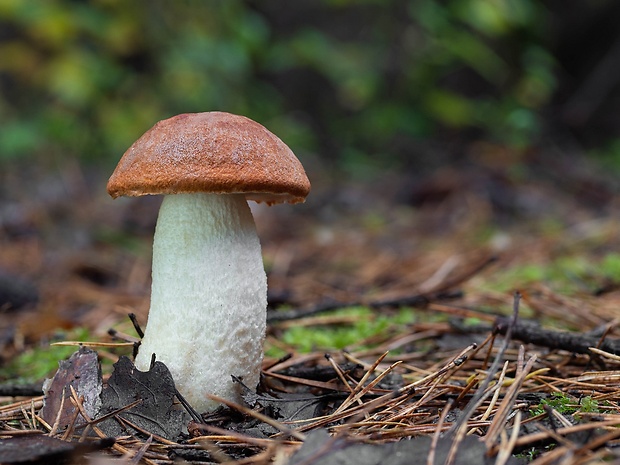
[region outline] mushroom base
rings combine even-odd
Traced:
[[[260,245],[251,211],[243,195],[187,194],[166,195],[160,210],[154,238],[151,306],[143,340],[135,364],[139,370],[148,370],[152,353],[168,367],[174,378],[177,389],[196,410],[203,412],[218,406],[205,396],[209,393],[237,402],[241,401],[240,386],[232,381],[231,375],[241,378],[244,384],[253,389],[257,386],[261,368],[266,325],[267,285]]]

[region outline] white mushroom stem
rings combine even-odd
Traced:
[[[248,387],[255,388],[258,384],[262,360],[266,323],[267,285],[260,245],[252,215],[244,196],[240,194],[196,194],[165,195],[159,214],[154,238],[151,305],[144,337],[135,363],[139,370],[149,369],[152,353],[156,354],[156,359],[166,364],[173,376],[177,389],[196,410],[203,412],[218,406],[205,397],[209,393],[237,402],[241,401],[239,386],[233,383],[231,374],[241,378]]]

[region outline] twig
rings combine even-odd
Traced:
[[[147,440],[146,440],[142,446],[131,459],[129,462],[130,465],[137,465],[142,459],[144,455],[150,446],[153,440],[153,435],[150,435]]]
[[[132,422],[126,418],[117,415],[115,418],[126,431],[129,427],[142,434],[156,440],[160,443],[167,445],[173,445],[177,443],[171,441],[166,438],[159,435],[153,433],[147,430]]]
[[[498,452],[496,459],[495,465],[504,465],[508,461],[513,450],[519,435],[522,413],[521,415],[521,411],[517,411],[511,435],[509,439],[506,438],[505,430],[502,430],[502,445]]]
[[[505,422],[510,411],[510,408],[514,403],[521,387],[527,375],[531,369],[537,358],[534,354],[528,361],[523,369],[515,378],[513,383],[508,389],[508,391],[504,397],[496,414],[494,420],[489,428],[485,441],[487,448],[490,448],[496,441],[500,431],[505,427]]]
[[[486,421],[491,416],[492,412],[496,405],[499,398],[500,393],[503,382],[505,378],[506,372],[508,368],[508,361],[506,361],[499,375],[498,380],[495,386],[491,389],[489,389],[489,394],[493,391],[493,396],[486,409],[480,418],[481,421]],[[473,434],[479,431],[478,427],[469,431],[468,434]],[[484,396],[483,399],[487,399]]]
[[[354,389],[350,385],[345,376],[345,374],[330,354],[326,353],[325,357],[331,365],[336,373],[338,377],[344,386],[348,388],[349,392],[350,392],[349,397],[354,397],[355,393]],[[360,405],[363,403],[361,399],[357,399],[357,403]],[[361,381],[356,387],[360,385]]]
[[[118,347],[131,347],[136,344],[132,342],[95,342],[73,341],[61,341],[49,344],[52,346],[66,346],[89,347],[107,347],[111,348]]]
[[[203,420],[199,413],[197,412],[196,411],[175,387],[175,395],[181,404],[190,415],[195,422],[201,423]]]
[[[432,437],[431,442],[429,449],[429,453],[427,459],[427,465],[434,465],[435,459],[435,454],[437,447],[438,442],[441,435],[442,428],[448,413],[451,408],[453,403],[453,399],[448,399],[448,400],[442,411],[438,421],[436,430]]]
[[[133,313],[129,313],[128,316],[133,325],[134,328],[140,339],[144,338],[144,333],[139,323],[135,314]]]
[[[66,399],[65,394],[66,396],[66,386],[62,388],[61,397],[61,402],[58,411],[51,429],[49,433],[49,436],[54,436],[57,432],[59,428],[60,424],[60,419],[63,411],[65,399]]]
[[[596,348],[605,352],[620,356],[620,341],[607,339],[601,341],[601,336],[591,336],[578,333],[572,333],[565,331],[551,330],[542,328],[535,323],[529,322],[518,322],[512,326],[506,317],[496,318],[495,329],[499,334],[506,334],[508,328],[511,328],[512,336],[511,337],[525,343],[529,343],[555,350],[563,350],[574,353],[584,354],[588,354],[592,353],[591,348]]]
[[[512,336],[512,328],[517,323],[519,310],[519,305],[521,297],[521,293],[517,291],[514,295],[513,304],[513,313],[511,322],[507,327],[505,337],[501,346],[489,370],[487,376],[467,406],[458,420],[448,434],[455,434],[463,425],[467,423],[479,405],[489,394],[487,389],[499,367],[504,354],[507,349]]]
[[[366,302],[362,300],[358,301],[344,302],[334,301],[320,304],[307,308],[288,310],[284,311],[280,310],[269,311],[267,314],[267,322],[272,323],[303,318],[330,311],[352,307],[365,306],[372,308],[389,307],[416,306],[426,305],[432,301],[449,300],[461,297],[462,293],[458,291],[452,292],[442,292],[430,294],[419,294],[393,299],[378,300]]]
[[[265,415],[223,398],[210,394],[206,394],[207,397],[215,402],[223,404],[230,408],[257,419],[276,428],[282,432],[290,435],[300,440],[305,440],[305,435],[298,431],[289,428],[277,421]]]
[[[375,379],[373,383],[365,387],[364,385],[370,376],[381,362],[388,354],[387,352],[380,356],[370,368],[366,372],[355,388],[356,389],[351,390],[349,397],[332,413],[336,414],[345,410],[351,403],[356,402],[361,405],[361,397],[376,385],[381,378],[387,373],[392,370],[392,367],[385,371],[383,375]]]

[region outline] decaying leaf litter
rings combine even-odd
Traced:
[[[3,453],[10,458],[10,447],[42,453],[43,464],[87,454],[92,462],[113,457],[124,463],[222,462],[253,463],[410,463],[411,456],[421,456],[429,463],[509,463],[532,460],[536,463],[586,463],[614,459],[619,430],[617,356],[618,276],[604,271],[601,262],[618,251],[619,231],[614,216],[618,194],[601,182],[596,193],[582,191],[590,178],[564,173],[564,184],[550,183],[542,176],[515,184],[482,167],[473,172],[444,169],[415,189],[393,179],[377,186],[316,184],[312,199],[299,210],[257,208],[255,212],[269,275],[269,301],[280,309],[270,314],[268,344],[260,392],[246,395],[247,406],[231,405],[202,419],[196,417],[176,439],[131,421],[127,414],[112,446],[100,423],[139,407],[122,398],[129,405],[109,407],[106,419],[90,418],[84,394],[74,390],[63,397],[74,413],[65,429],[41,418],[42,396],[24,391],[4,396],[0,414]],[[58,328],[85,327],[103,363],[102,390],[121,355],[129,356],[136,337],[126,315],[132,311],[143,322],[148,309],[149,247],[157,200],[113,205],[89,185],[82,169],[65,170],[63,179],[41,178],[41,185],[84,199],[78,206],[64,198],[23,193],[7,198],[13,214],[2,213],[2,295],[15,304],[2,313],[2,354],[6,364],[33,346],[67,340],[54,335]],[[291,328],[307,328],[319,333],[352,327],[359,318],[381,322],[373,331],[356,333],[343,349],[317,345],[302,353],[290,339]],[[520,291],[518,322],[510,324],[516,290]],[[3,186],[20,185],[17,174],[3,173]],[[339,307],[370,308],[370,313],[335,312]],[[8,376],[1,386],[8,394],[16,382]],[[165,427],[170,425],[156,412],[150,418]],[[590,264],[584,271],[566,257]],[[396,318],[403,311],[411,313],[405,321]],[[58,441],[42,446],[49,436]]]

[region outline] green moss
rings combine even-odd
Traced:
[[[400,327],[413,322],[415,314],[413,309],[402,309],[395,313],[388,315],[379,315],[374,311],[366,307],[356,307],[337,311],[330,314],[332,316],[339,316],[352,317],[351,322],[325,325],[299,326],[294,326],[283,331],[279,339],[296,351],[308,353],[317,350],[338,350],[353,347],[359,348],[364,346],[363,341],[373,337],[387,336]],[[271,356],[284,355],[278,350],[270,348],[266,353]]]
[[[74,346],[60,346],[43,345],[27,350],[11,360],[8,364],[0,368],[0,382],[5,382],[9,381],[16,384],[24,384],[40,382],[46,378],[52,376],[58,368],[58,362],[71,356],[78,348]],[[78,328],[62,336],[65,340],[88,341],[90,335],[86,329]]]
[[[536,283],[544,283],[556,291],[570,295],[580,291],[590,292],[599,287],[604,280],[620,280],[620,254],[611,253],[597,261],[582,255],[567,255],[559,257],[549,263],[541,264],[525,264],[502,270],[499,270],[484,283],[484,287],[495,291],[506,292],[526,287]]]
[[[577,406],[573,400],[565,394],[560,392],[553,392],[549,398],[541,400],[540,404],[536,408],[529,410],[534,415],[540,415],[545,413],[545,408],[547,405],[561,414],[572,414],[577,410]]]
[[[582,413],[600,413],[599,405],[598,401],[597,401],[590,396],[585,396],[587,397],[582,398],[580,402],[580,406],[579,411]]]
[[[620,281],[620,254],[614,253],[610,253],[604,257],[600,264],[600,272],[610,279],[616,281]]]
[[[586,396],[582,398],[577,402],[566,394],[561,392],[555,392],[547,399],[543,399],[537,407],[529,411],[534,415],[545,414],[545,406],[548,406],[555,410],[559,413],[565,415],[570,415],[582,413],[599,413],[599,406],[598,401],[594,400],[591,396]]]

